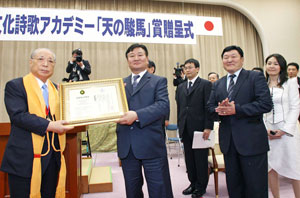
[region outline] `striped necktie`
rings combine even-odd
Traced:
[[[140,76],[141,75],[135,75],[134,74],[133,79],[134,80],[132,86],[133,86],[133,90],[135,90],[137,86],[138,83],[137,80]]]
[[[231,101],[234,88],[235,84],[233,79],[237,76],[234,74],[233,74],[229,76],[230,78],[230,82],[228,88],[228,97],[229,101]]]

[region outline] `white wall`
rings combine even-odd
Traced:
[[[218,5],[222,5],[233,8],[237,10],[249,18],[257,29],[258,33],[260,34],[263,46],[264,55],[265,57],[272,53],[280,53],[286,58],[287,62],[296,62],[300,63],[300,0],[156,0],[159,1],[168,1],[186,3],[194,3]]]
[[[262,46],[267,49],[269,53],[280,53],[286,58],[287,62],[296,62],[300,63],[300,0],[231,0],[234,2],[241,5],[253,15],[261,26],[266,46]],[[263,54],[266,56],[269,54]]]

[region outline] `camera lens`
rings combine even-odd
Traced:
[[[76,62],[81,62],[82,60],[82,56],[76,56]]]

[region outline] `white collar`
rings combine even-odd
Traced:
[[[198,75],[197,75],[191,80],[188,79],[188,83],[189,85],[189,81],[190,83],[191,81],[193,86],[195,82],[198,77]]]
[[[237,79],[242,69],[241,67],[239,70],[232,74],[235,74],[236,79]],[[227,75],[227,79],[230,78],[230,75],[233,75],[229,73]]]
[[[37,80],[39,86],[42,90],[42,86],[45,84],[46,84],[47,88],[48,86],[48,81],[50,80],[47,79],[46,83],[44,83],[44,82],[39,79],[40,78],[35,77]]]
[[[141,76],[137,79],[139,81],[147,71],[147,69],[143,71],[138,74],[136,74],[132,73],[131,81],[132,80],[133,82],[133,77],[137,75]]]

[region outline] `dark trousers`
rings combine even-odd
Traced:
[[[169,168],[168,165],[167,156],[158,158],[148,159],[136,159],[130,147],[129,155],[126,158],[121,160],[122,164],[122,168],[125,181],[126,193],[126,198],[143,198],[144,196],[142,191],[143,181],[142,167],[144,168],[144,172],[147,184],[149,195],[150,198],[173,198],[172,188],[170,178]]]
[[[56,188],[58,179],[58,175],[60,167],[59,167],[54,155],[52,154],[51,158],[47,167],[47,168],[42,176],[41,190],[41,194],[42,198],[55,198]],[[8,174],[8,179],[10,191],[10,194],[11,198],[29,198],[30,192],[30,188],[31,178],[26,178],[18,176],[12,174]]]
[[[185,158],[186,166],[187,170],[188,178],[192,186],[193,186],[200,191],[204,192],[206,189],[208,182],[208,149],[192,149],[192,144],[193,138],[189,136],[189,135],[186,130],[185,132],[184,130],[182,141],[183,141]]]
[[[224,156],[226,171],[226,179],[228,192],[230,198],[268,198],[268,172],[267,157],[267,153],[251,156],[243,156],[238,153],[235,146],[232,137],[230,147],[228,153]]]

